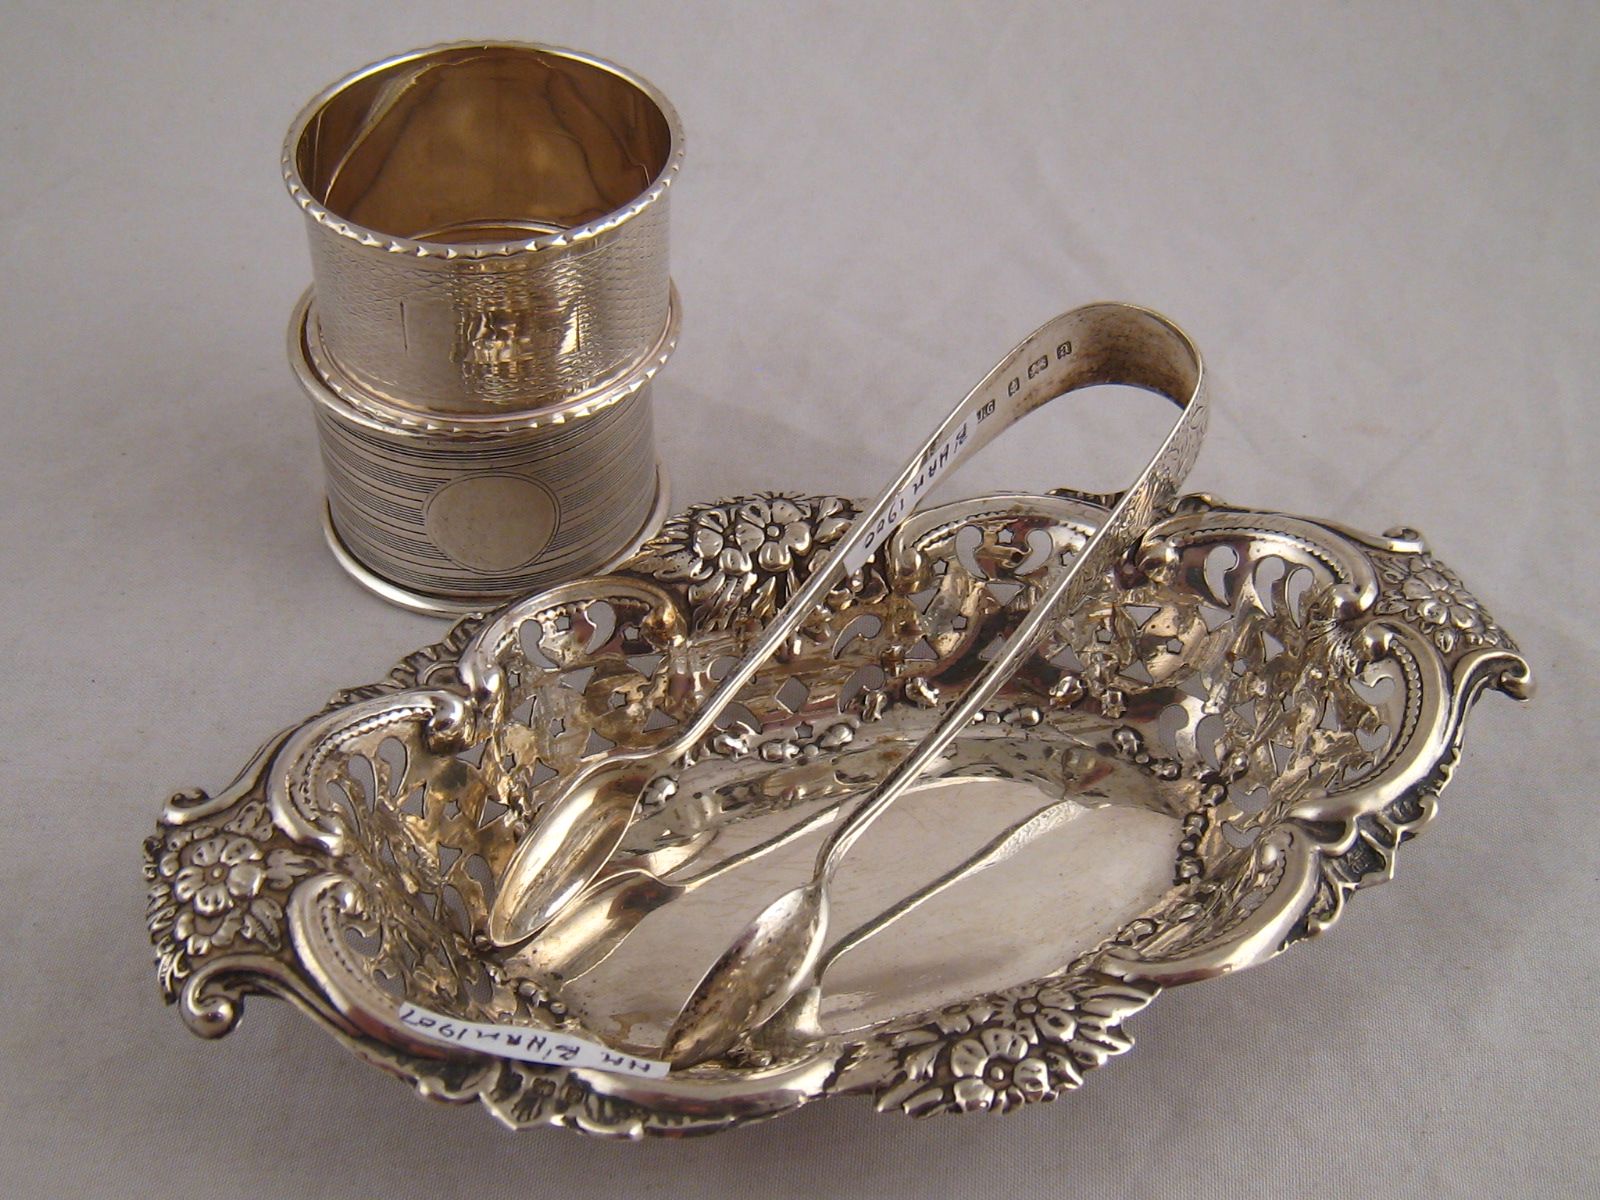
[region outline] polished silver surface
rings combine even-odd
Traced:
[[[145,850],[161,989],[198,1035],[226,1034],[251,991],[289,997],[351,1049],[438,1100],[479,1102],[510,1127],[556,1125],[607,1136],[709,1132],[776,1115],[826,1096],[865,1095],[881,1110],[922,1114],[1007,1108],[1055,1098],[1133,1043],[1124,1023],[1167,988],[1254,966],[1335,924],[1353,892],[1391,877],[1403,845],[1428,825],[1457,760],[1466,712],[1486,687],[1525,697],[1530,673],[1509,636],[1413,530],[1372,537],[1329,523],[1184,497],[1049,637],[841,865],[829,899],[840,930],[807,1018],[755,1030],[718,1060],[653,1076],[525,1061],[486,1042],[440,1045],[400,1018],[413,1005],[501,1036],[596,1042],[630,1064],[654,1058],[684,997],[756,910],[808,877],[833,808],[875,786],[944,718],[1109,514],[1105,505],[1064,493],[979,497],[917,514],[829,595],[780,656],[764,663],[683,768],[675,792],[657,788],[627,831],[613,868],[641,867],[669,885],[705,879],[656,907],[580,976],[541,966],[539,942],[496,948],[486,926],[506,866],[563,779],[623,747],[664,745],[698,710],[862,511],[839,497],[766,494],[689,508],[619,572],[529,596],[489,618],[470,618],[377,683],[338,694],[323,711],[273,739],[227,790],[173,796]],[[722,550],[746,537],[764,550],[737,561]]]
[[[489,610],[514,594],[607,569],[634,550],[665,516],[665,471],[655,462],[650,383],[676,344],[676,308],[662,341],[629,378],[604,392],[550,409],[498,417],[421,421],[392,406],[351,402],[352,390],[330,380],[331,365],[312,350],[314,311],[309,294],[297,310],[290,354],[302,387],[313,402],[327,487],[327,533],[336,557],[364,587],[401,606],[442,616]]]
[[[1058,364],[1082,356],[1093,364],[1050,381],[1068,391],[1087,384],[1162,380],[1180,410],[1170,433],[1065,570],[1040,595],[1027,615],[1002,645],[991,644],[989,661],[961,698],[822,845],[810,880],[773,900],[735,938],[690,994],[666,1039],[662,1054],[676,1066],[688,1067],[721,1056],[772,1019],[802,993],[817,987],[829,928],[829,888],[844,857],[879,817],[940,757],[1062,620],[1070,619],[1113,567],[1127,556],[1172,501],[1195,460],[1208,421],[1199,355],[1170,324],[1127,318],[1112,306],[1097,306],[1052,322],[1017,350],[963,404],[981,413],[1003,381],[1010,395],[1017,364],[1028,363],[1030,376],[1049,377],[1039,352],[1053,345]],[[1049,399],[1044,388],[1017,407],[1023,413]]]
[[[323,531],[326,544],[340,566],[363,587],[394,605],[429,616],[458,617],[466,613],[490,611],[499,601],[492,595],[473,595],[449,598],[410,591],[373,572],[347,549],[335,525],[329,507],[324,506]],[[647,537],[660,527],[667,514],[670,501],[670,485],[665,464],[657,462],[657,486],[655,502],[638,536],[610,561],[600,564],[601,573],[612,570],[639,550]]]
[[[681,132],[672,106],[653,87],[610,63],[570,51],[521,43],[467,43],[413,52],[369,66],[315,98],[290,129],[283,158],[285,182],[307,216],[315,284],[291,324],[290,359],[314,404],[329,488],[328,507],[337,551],[378,594],[421,611],[479,611],[527,590],[602,569],[639,543],[659,505],[650,410],[650,380],[672,352],[678,324],[667,255],[668,190],[681,162]]]
[[[840,800],[751,848],[728,857],[709,868],[678,881],[665,880],[640,861],[653,856],[641,856],[628,863],[613,865],[541,930],[538,939],[518,955],[519,963],[537,974],[557,979],[576,979],[601,965],[649,914],[753,860],[782,849],[788,843],[836,820],[848,800]]]
[[[1072,391],[1099,384],[1130,384],[1166,394],[1183,410],[1169,435],[1088,548],[1072,594],[1050,594],[1050,603],[1080,600],[1084,586],[1124,553],[1175,491],[1194,461],[1207,422],[1198,352],[1182,332],[1160,315],[1126,304],[1099,302],[1063,313],[1030,334],[958,403],[774,617],[691,720],[666,745],[624,750],[591,764],[562,783],[534,833],[516,848],[490,915],[489,936],[500,946],[520,941],[537,932],[586,889],[615,852],[648,792],[677,790],[676,768],[720,721],[741,690],[770,658],[787,647],[828,594],[862,565],[896,527],[911,517],[938,481],[1029,413]],[[760,535],[784,546],[782,522],[774,522]],[[756,545],[740,547],[744,560]]]
[[[374,64],[335,84],[308,105],[288,132],[283,159],[285,183],[308,217],[321,340],[342,373],[366,394],[429,413],[501,413],[544,407],[602,389],[629,373],[658,341],[668,319],[667,200],[683,151],[677,115],[660,91],[620,67],[581,53],[533,44],[467,43],[416,51]]]

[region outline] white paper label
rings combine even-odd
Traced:
[[[845,558],[846,573],[853,573],[861,568],[890,535],[916,508],[938,479],[960,460],[960,452],[970,438],[975,416],[969,414],[955,430],[924,458],[919,473],[899,491],[863,539]],[[976,420],[982,420],[995,410],[991,400],[977,415]]]
[[[659,1079],[669,1072],[669,1063],[636,1057],[563,1032],[536,1029],[528,1027],[485,1024],[450,1017],[410,1004],[401,1006],[398,1016],[402,1024],[424,1039],[438,1043],[460,1046],[498,1056],[546,1065],[568,1066]]]

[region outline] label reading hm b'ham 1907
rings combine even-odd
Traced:
[[[458,1046],[488,1054],[546,1065],[568,1066],[659,1079],[668,1073],[669,1065],[665,1062],[637,1057],[564,1032],[517,1026],[486,1024],[453,1018],[406,1003],[398,1010],[399,1021],[420,1037],[436,1043]]]

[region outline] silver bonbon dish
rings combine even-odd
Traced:
[[[720,1057],[672,1070],[655,1059],[684,998],[756,911],[809,876],[819,840],[945,716],[1108,513],[1101,499],[1065,492],[975,498],[917,514],[830,594],[685,759],[671,787],[650,790],[595,889],[629,869],[657,882],[503,947],[487,936],[498,882],[554,786],[601,756],[668,742],[851,525],[859,506],[839,497],[766,494],[689,508],[613,574],[549,589],[477,618],[273,740],[226,791],[175,795],[145,848],[160,985],[195,1033],[214,1038],[233,1028],[250,991],[289,998],[350,1049],[438,1100],[479,1102],[513,1128],[552,1124],[609,1136],[702,1134],[773,1116],[826,1096],[864,1095],[881,1110],[923,1115],[1052,1100],[1133,1043],[1126,1024],[1166,988],[1254,966],[1333,925],[1351,893],[1389,877],[1407,841],[1429,823],[1456,760],[1466,711],[1486,686],[1524,698],[1530,674],[1511,639],[1413,530],[1370,536],[1324,522],[1184,496],[1050,634],[842,864],[832,885],[832,939],[804,1014],[751,1027]]]

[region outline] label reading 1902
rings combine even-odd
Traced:
[[[975,425],[993,415],[997,404],[991,399],[974,413],[968,415],[959,425],[924,456],[919,472],[896,494],[863,539],[845,559],[846,572],[858,571],[896,527],[909,516],[937,480],[960,460]]]

